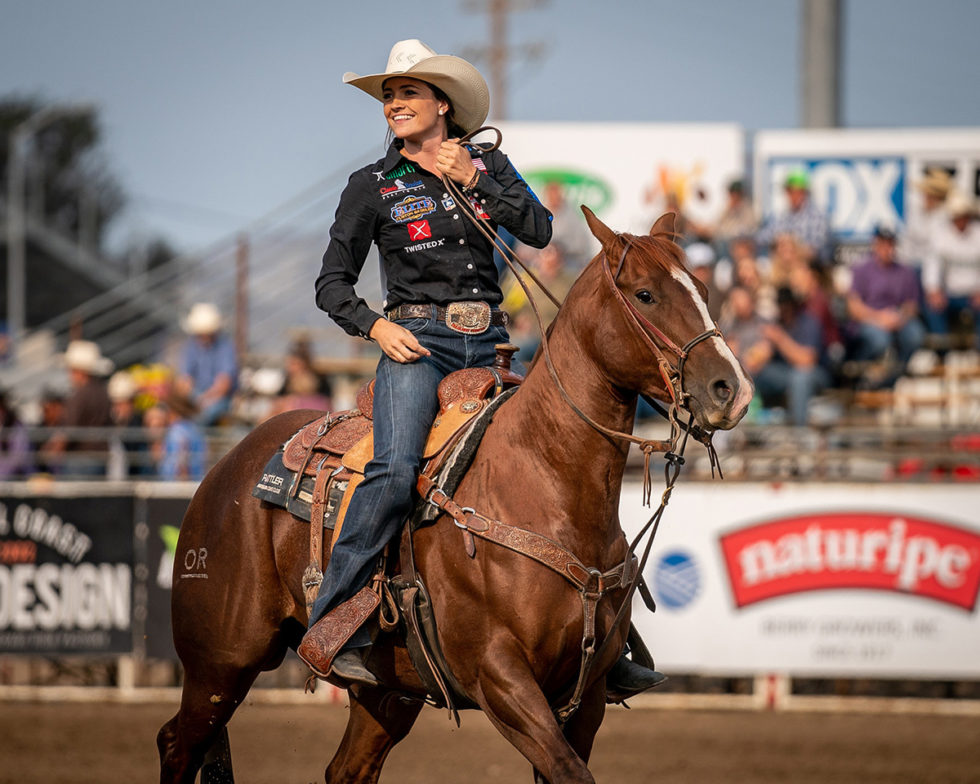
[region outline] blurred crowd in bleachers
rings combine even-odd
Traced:
[[[115,369],[96,343],[84,340],[71,340],[62,357],[68,385],[46,388],[37,400],[21,401],[16,406],[10,391],[0,389],[0,480],[46,477],[72,479],[200,480],[213,462],[221,456],[222,433],[232,442],[261,420],[287,409],[308,408],[328,411],[331,407],[330,379],[315,370],[310,343],[301,337],[289,348],[279,368],[254,369],[243,366],[230,336],[223,328],[223,315],[213,303],[199,302],[192,307],[181,325],[186,335],[174,366],[158,363]]]
[[[877,226],[864,257],[850,264],[839,260],[828,218],[812,201],[806,172],[793,172],[784,180],[787,208],[760,223],[745,182],[729,183],[725,208],[712,221],[689,219],[678,200],[670,201],[689,266],[709,291],[709,310],[757,386],[749,421],[801,425],[812,423],[820,402],[835,391],[890,390],[908,373],[930,373],[952,349],[976,350],[980,318],[980,228],[973,198],[956,190],[946,171],[930,170],[915,184],[915,200],[904,226]],[[73,340],[63,355],[67,384],[44,390],[35,400],[18,399],[14,390],[0,388],[0,479],[38,477],[197,480],[219,456],[222,432],[233,443],[247,429],[279,411],[300,408],[323,410],[347,407],[349,394],[333,395],[331,377],[317,361],[310,338],[297,337],[281,359],[261,364],[238,355],[217,306],[199,301],[181,321],[185,337],[174,362],[114,368],[94,342]],[[554,217],[554,240],[545,249],[516,248],[535,275],[559,299],[564,297],[595,247],[579,211],[564,202],[557,183],[542,194]],[[503,307],[512,315],[511,334],[525,365],[534,357],[541,335],[523,289],[505,274]],[[551,321],[558,309],[543,296],[535,298],[545,324]]]
[[[699,222],[685,216],[683,204],[668,197],[668,208],[678,212],[676,224],[689,266],[709,291],[709,310],[758,388],[752,413],[755,420],[806,426],[812,420],[815,398],[833,390],[888,390],[909,371],[935,368],[950,349],[976,350],[980,308],[980,231],[974,199],[954,189],[949,173],[930,169],[915,185],[915,202],[904,227],[877,225],[863,258],[850,265],[839,260],[828,216],[811,200],[808,175],[802,171],[791,172],[784,183],[787,208],[760,222],[744,181],[730,182],[726,207],[712,222]],[[543,252],[528,251],[528,261],[562,296],[586,259],[580,231],[557,194],[546,193],[546,202],[555,215],[555,240]],[[512,288],[508,296],[515,320],[512,336],[523,348],[519,358],[527,361],[539,343],[522,291]]]

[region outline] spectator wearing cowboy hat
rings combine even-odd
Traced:
[[[790,173],[783,182],[788,208],[785,212],[770,216],[757,235],[757,242],[760,248],[767,248],[775,244],[782,235],[790,235],[800,244],[806,261],[829,265],[832,260],[830,250],[830,227],[827,215],[813,204],[811,199],[809,175],[804,171],[798,170]]]
[[[65,408],[58,426],[66,428],[105,428],[112,424],[110,403],[105,378],[113,369],[112,361],[104,357],[96,343],[84,339],[70,342],[62,359],[68,371],[71,390],[65,401]],[[66,430],[54,434],[42,448],[43,461],[60,475],[95,477],[105,474],[108,443],[106,439],[97,435],[74,435]]]
[[[198,410],[195,421],[203,427],[215,426],[230,410],[233,396],[237,386],[238,362],[235,347],[230,337],[223,333],[221,313],[213,303],[200,302],[193,305],[183,324],[184,331],[190,336],[183,348],[178,367],[178,376],[175,386],[179,393],[190,398]]]
[[[977,346],[980,347],[980,227],[976,220],[977,210],[975,201],[959,191],[952,191],[946,202],[947,219],[940,228],[922,269],[926,305],[924,316],[930,333],[944,335],[949,335],[951,320],[965,314],[972,315],[973,325],[977,338]]]
[[[945,169],[929,168],[924,177],[915,184],[914,188],[919,198],[914,202],[904,229],[899,239],[898,250],[899,257],[916,268],[920,268],[929,254],[937,236],[941,233],[948,220],[948,216],[944,208],[945,202],[953,187],[953,180]]]

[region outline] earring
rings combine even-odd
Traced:
[[[440,116],[445,114],[445,109],[440,109],[439,108],[438,113]]]

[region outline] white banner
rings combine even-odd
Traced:
[[[778,672],[799,676],[970,678],[980,677],[980,626],[976,611],[980,574],[980,486],[840,485],[684,484],[682,479],[670,500],[644,576],[658,603],[653,615],[637,599],[633,617],[662,670],[677,672],[733,675]],[[620,513],[627,536],[635,535],[651,513],[642,507],[639,488],[625,487]]]
[[[754,177],[757,205],[762,215],[785,211],[786,205],[783,184],[790,171],[803,170],[810,176],[813,202],[829,214],[834,235],[845,242],[862,243],[869,239],[875,226],[882,223],[898,231],[919,204],[914,185],[930,166],[945,169],[953,175],[957,188],[974,197],[980,188],[980,128],[940,129],[854,129],[759,131],[754,138]]]
[[[561,185],[566,202],[577,208],[583,202],[614,230],[645,234],[660,215],[667,210],[667,192],[675,193],[687,215],[701,221],[717,218],[725,204],[727,183],[744,175],[744,133],[734,124],[554,123],[507,123],[499,124],[503,137],[502,148],[542,201],[549,181]]]

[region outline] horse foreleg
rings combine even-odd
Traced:
[[[477,691],[476,700],[497,729],[534,767],[536,774],[552,784],[595,784],[595,780],[581,757],[566,738],[538,684],[526,666],[515,664],[509,666],[497,658],[493,670],[483,669]]]
[[[326,784],[375,784],[378,780],[383,765],[391,749],[409,733],[423,705],[418,701],[406,702],[393,693],[377,688],[358,688],[350,690],[350,713],[345,734],[337,751],[326,770],[325,777]]]
[[[594,740],[603,719],[606,705],[606,694],[604,681],[600,681],[584,694],[579,708],[563,727],[563,734],[577,755],[587,764],[589,761]],[[547,784],[547,779],[535,768],[534,784]]]

